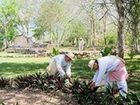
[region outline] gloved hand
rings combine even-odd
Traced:
[[[64,85],[69,88],[69,87],[73,86],[72,85],[68,79],[67,80],[66,78],[65,83]]]

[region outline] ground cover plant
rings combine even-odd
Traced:
[[[67,86],[63,85],[63,81],[60,81],[59,78],[50,78],[49,76],[43,75],[41,73],[37,73],[32,75],[26,76],[24,76],[18,77],[13,80],[13,84],[15,81],[16,87],[14,87],[12,88],[18,89],[30,88],[34,89],[35,88],[41,89],[43,91],[48,92],[52,91],[61,90],[61,92],[64,92],[68,94],[72,94],[75,99],[76,99],[78,104],[83,105],[118,105],[139,105],[140,103],[140,96],[137,94],[133,92],[128,93],[126,98],[120,96],[116,97],[115,96],[112,88],[108,88],[106,92],[98,91],[97,92],[97,88],[93,89],[89,89],[88,86],[89,82],[87,81],[81,81],[77,79],[75,80],[74,81],[71,87],[65,87]],[[1,81],[1,83],[6,83],[3,81]],[[11,88],[13,86],[12,84]],[[7,80],[6,78],[5,80]]]

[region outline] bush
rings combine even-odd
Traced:
[[[55,90],[62,89],[62,85],[63,86],[61,82],[60,83],[60,78],[55,78],[51,77],[46,74],[37,73],[35,74],[23,76],[19,76],[14,79],[14,83],[16,88],[23,89],[28,88],[26,87],[31,88],[35,88],[40,89],[44,91],[49,92],[53,90]]]
[[[77,101],[80,105],[140,105],[140,96],[135,93],[128,93],[126,98],[121,96],[114,96],[114,89],[110,87],[108,87],[106,92],[101,92],[97,91],[96,92],[97,88],[95,88],[92,90],[88,88],[88,84],[90,83],[84,82],[86,81],[81,82],[77,80],[75,81],[74,82],[72,88],[73,94]]]
[[[0,88],[10,88],[11,86],[10,79],[2,77],[0,77]]]
[[[45,80],[46,80],[44,75],[40,73],[36,73],[36,74],[21,76],[19,76],[14,79],[14,83],[17,88],[23,89],[27,87],[34,88],[42,88],[44,86],[45,82]]]
[[[4,37],[3,35],[0,35],[0,49],[1,49],[3,45]]]
[[[59,89],[60,90],[68,94],[73,94],[73,97],[77,100],[78,104],[83,105],[140,105],[140,96],[135,93],[128,93],[126,98],[119,96],[115,97],[113,88],[109,87],[106,92],[97,91],[98,87],[93,89],[88,88],[89,84],[91,84],[87,81],[84,81],[82,82],[77,79],[73,81],[73,82],[72,86],[68,87],[67,88],[64,84],[64,80],[57,78],[51,77],[45,74],[38,73],[34,74],[26,76],[19,76],[13,80],[15,84],[18,88],[23,89],[27,87],[31,88],[35,88],[40,89],[46,92],[55,91]],[[9,79],[4,79],[6,78],[1,77],[0,82],[0,86],[2,87],[9,86]]]
[[[108,46],[104,48],[105,49],[101,51],[101,55],[104,56],[106,56],[111,53],[112,49],[112,45],[111,47]]]
[[[131,58],[129,59],[133,59],[136,54],[132,51],[129,53],[128,52],[128,56]]]
[[[53,56],[60,54],[59,49],[53,48],[52,55]]]

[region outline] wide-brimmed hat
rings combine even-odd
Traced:
[[[66,56],[68,56],[72,61],[74,57],[74,54],[72,53],[67,53]]]
[[[89,66],[92,70],[93,68],[93,66],[95,62],[95,60],[90,60],[88,64],[88,68]]]

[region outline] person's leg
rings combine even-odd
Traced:
[[[124,81],[117,81],[117,85],[119,90],[120,95],[124,97],[126,97],[128,86],[127,88],[127,84],[126,80]]]
[[[79,51],[81,51],[81,44],[79,47]]]
[[[85,49],[84,48],[83,44],[81,47],[81,50]]]

